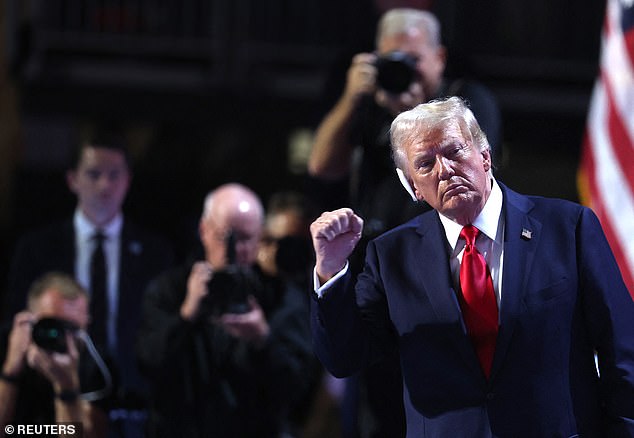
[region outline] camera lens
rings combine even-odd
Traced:
[[[417,74],[416,65],[416,58],[406,53],[395,51],[379,57],[375,64],[377,69],[377,81],[380,87],[386,91],[395,94],[399,94],[407,90],[412,82],[416,79]]]
[[[42,318],[33,325],[31,336],[36,345],[46,350],[64,353],[67,351],[66,338],[66,330],[73,331],[78,330],[78,326],[71,322],[66,320],[54,318]]]

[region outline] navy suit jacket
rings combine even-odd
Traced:
[[[116,332],[117,340],[117,351],[114,357],[107,358],[118,383],[117,391],[129,392],[139,395],[147,392],[146,385],[140,375],[136,362],[136,335],[140,322],[143,296],[148,283],[156,276],[170,267],[173,262],[173,253],[167,242],[161,238],[144,230],[124,219],[121,235],[121,244],[118,297],[118,312]],[[26,298],[28,290],[33,281],[45,273],[51,271],[59,271],[74,276],[75,264],[75,234],[72,218],[65,221],[48,225],[25,235],[19,240],[11,262],[5,308],[5,318],[11,318],[17,312],[26,308]]]
[[[596,216],[588,209],[571,202],[519,195],[500,184],[504,198],[505,233],[499,332],[490,380],[485,378],[465,329],[449,266],[449,246],[437,212],[427,212],[368,243],[365,265],[355,284],[351,273],[336,282],[323,298],[312,300],[312,322],[314,349],[328,370],[336,376],[350,375],[391,349],[398,349],[402,368],[408,437],[505,437],[634,436],[634,303],[625,286]],[[601,376],[597,376],[594,355],[597,351]]]

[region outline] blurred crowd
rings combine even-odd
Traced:
[[[325,371],[312,352],[309,325],[309,307],[314,259],[308,226],[323,210],[346,206],[354,207],[367,219],[364,238],[369,240],[428,208],[412,202],[394,170],[387,133],[391,120],[403,110],[442,96],[458,95],[466,99],[487,135],[495,156],[499,151],[502,121],[493,95],[476,80],[446,77],[447,53],[441,42],[440,24],[433,14],[420,9],[390,9],[379,20],[374,50],[356,53],[345,61],[345,75],[335,78],[338,85],[325,94],[331,99],[316,130],[302,184],[265,194],[232,178],[207,188],[195,220],[181,217],[183,234],[166,236],[149,227],[137,224],[126,210],[130,187],[149,182],[132,178],[129,139],[120,127],[98,123],[76,142],[65,176],[75,203],[64,219],[28,231],[19,237],[11,257],[3,309],[3,324],[0,342],[0,424],[81,422],[85,436],[138,438],[143,437],[394,437],[404,434],[399,363],[392,357],[349,379],[335,379]],[[161,215],[178,218],[181,213],[174,206],[157,205]],[[360,248],[351,261],[351,269],[358,273],[364,253]]]

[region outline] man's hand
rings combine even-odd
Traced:
[[[377,70],[375,64],[377,56],[370,53],[360,53],[355,55],[349,68],[347,74],[347,80],[344,92],[343,97],[353,102],[357,102],[362,95],[372,95],[376,90],[376,82]]]
[[[379,88],[375,94],[375,100],[378,105],[384,108],[394,116],[396,116],[402,112],[408,110],[425,101],[426,97],[422,86],[419,82],[415,81],[410,84],[409,89],[399,94],[390,93]]]
[[[209,263],[203,261],[199,261],[194,264],[190,273],[187,284],[187,293],[185,299],[180,308],[180,314],[182,318],[188,321],[194,321],[198,316],[200,309],[201,302],[204,297],[208,295],[208,290],[207,285],[213,275],[213,271]]]
[[[32,343],[29,345],[27,353],[27,361],[30,367],[36,370],[50,381],[53,387],[56,392],[67,391],[79,391],[79,376],[78,369],[79,355],[76,343],[77,341],[73,334],[66,332],[66,342],[68,350],[66,353],[51,352],[43,349]]]
[[[8,349],[6,353],[6,358],[2,370],[5,375],[18,376],[22,371],[26,362],[26,356],[28,348],[31,342],[31,337],[32,325],[35,320],[34,314],[26,311],[17,313],[14,317],[12,328],[9,337]]]
[[[253,343],[258,346],[262,346],[270,333],[270,329],[264,313],[254,296],[248,296],[248,302],[250,310],[243,314],[227,313],[223,314],[218,317],[213,319],[213,322],[223,328],[226,332],[235,337]]]
[[[363,226],[363,220],[347,207],[333,211],[325,212],[311,224],[310,229],[316,257],[316,271],[321,281],[326,281],[331,278],[344,267],[348,258],[361,238]]]

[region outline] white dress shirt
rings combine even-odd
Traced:
[[[502,214],[503,196],[500,188],[496,181],[492,178],[492,191],[482,211],[471,224],[481,231],[476,241],[476,247],[483,256],[490,271],[498,306],[500,310],[502,287],[502,275],[504,244],[504,218]],[[459,280],[460,266],[466,242],[459,237],[463,226],[440,214],[439,214],[450,248],[450,269],[456,290],[460,290]]]

